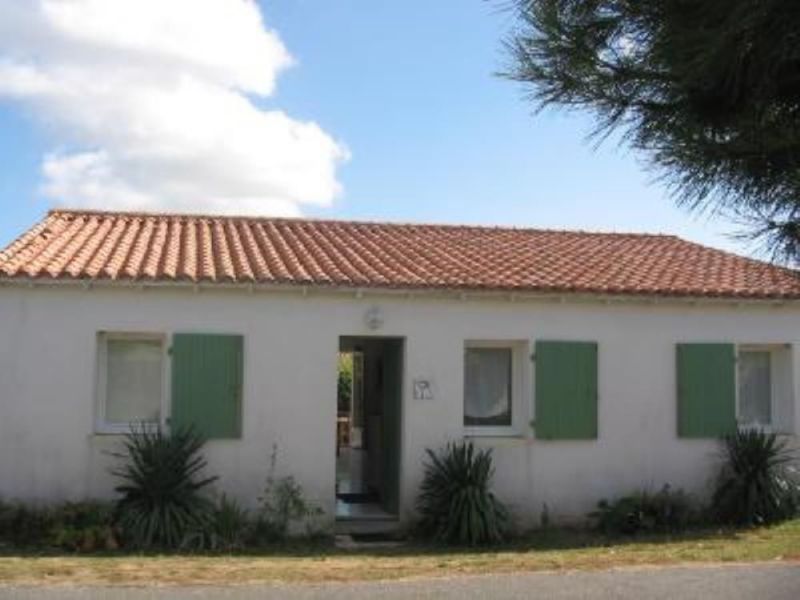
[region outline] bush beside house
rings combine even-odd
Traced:
[[[132,550],[234,551],[281,542],[289,536],[295,523],[306,522],[306,535],[316,537],[323,535],[312,523],[323,512],[306,499],[302,488],[292,476],[277,477],[276,473],[277,447],[273,447],[263,493],[258,499],[258,508],[252,513],[224,494],[214,499],[210,486],[219,478],[205,474],[207,463],[201,452],[206,440],[190,429],[168,433],[136,426],[125,438],[122,451],[113,454],[120,462],[112,472],[121,483],[115,488],[120,495],[116,502],[85,502],[46,506],[0,502],[0,545],[23,549],[55,548],[79,552],[110,551],[122,547]]]
[[[724,458],[712,500],[713,517],[719,522],[737,525],[753,525],[773,523],[793,517],[800,512],[800,474],[792,464],[794,453],[775,433],[765,433],[755,430],[743,430],[725,437],[723,441],[723,454]]]
[[[491,450],[476,450],[472,442],[449,443],[438,452],[427,450],[429,461],[426,465],[417,507],[421,517],[419,530],[439,542],[474,545],[497,543],[506,538],[509,516],[507,508],[499,501],[491,490],[493,471]]]
[[[745,429],[722,437],[722,459],[709,504],[703,507],[680,490],[671,490],[668,484],[655,494],[642,490],[612,501],[601,500],[596,511],[589,515],[601,532],[609,534],[674,533],[690,528],[714,525],[737,526],[749,526],[770,524],[800,516],[800,474],[792,463],[794,454],[776,434],[754,429]]]
[[[207,464],[201,453],[205,441],[191,431],[165,433],[138,429],[125,436],[124,451],[115,455],[123,462],[114,472],[122,481],[116,490],[122,495],[115,503],[85,502],[39,507],[18,503],[0,503],[0,547],[27,548],[55,548],[77,552],[112,551],[120,548],[228,552],[280,543],[297,530],[295,524],[306,523],[306,537],[318,537],[323,533],[312,526],[322,511],[307,501],[302,488],[292,476],[276,476],[277,447],[272,448],[264,489],[255,511],[248,511],[223,494],[215,500],[209,490],[216,477],[203,474]],[[665,486],[657,493],[641,490],[613,500],[602,500],[589,516],[602,535],[673,534],[717,524],[744,526],[773,523],[800,515],[800,477],[791,464],[792,454],[776,435],[752,430],[735,433],[723,439],[723,460],[709,506],[702,506],[682,491]],[[471,442],[453,442],[436,452],[429,450],[425,474],[417,504],[420,519],[418,531],[426,538],[442,543],[473,546],[499,543],[510,537],[510,511],[491,491],[493,471],[491,450],[477,450]]]
[[[211,529],[214,512],[213,504],[205,492],[206,488],[216,481],[217,477],[203,475],[207,462],[200,452],[206,440],[190,429],[176,431],[168,434],[158,429],[151,431],[142,426],[127,435],[124,443],[125,451],[113,455],[123,463],[112,473],[122,482],[115,489],[121,496],[116,505],[115,520],[121,528],[127,544],[138,549],[165,548],[178,548],[191,532]]]
[[[613,501],[601,500],[598,504],[597,510],[589,515],[595,523],[598,530],[607,535],[624,534],[654,533],[665,534],[681,532],[694,525],[702,524],[701,514],[688,495],[681,490],[674,490],[666,483],[659,492],[653,493],[643,490],[617,499]]]
[[[107,550],[117,550],[120,546],[120,532],[113,522],[113,507],[112,503],[91,502],[69,503],[53,507],[40,507],[17,503],[0,502],[0,546],[5,545],[20,548],[52,547],[70,551],[89,552]]]
[[[640,490],[613,500],[601,499],[596,510],[588,515],[598,531],[605,535],[673,534],[717,524],[732,526],[770,524],[800,515],[800,476],[792,465],[793,454],[775,434],[752,429],[737,432],[722,438],[723,455],[715,488],[709,506],[703,506],[680,489],[674,490],[667,483],[656,493]],[[417,505],[420,515],[419,532],[439,542],[474,545],[497,543],[508,537],[509,511],[491,492],[492,459],[490,450],[476,451],[471,442],[450,443],[438,452],[428,451],[429,458]],[[549,526],[549,512],[545,506],[542,527]]]

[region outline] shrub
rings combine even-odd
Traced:
[[[241,507],[235,499],[229,499],[224,493],[213,509],[208,523],[203,528],[189,534],[184,540],[182,546],[187,549],[221,551],[229,552],[243,549],[246,545],[251,534],[252,524],[247,510]]]
[[[589,515],[596,523],[597,528],[605,534],[620,534],[631,535],[641,533],[672,533],[681,531],[697,521],[697,515],[688,496],[682,490],[672,491],[668,483],[657,493],[653,494],[647,491],[642,491],[610,501],[604,499],[599,502],[595,511]]]
[[[505,537],[508,518],[508,511],[489,489],[493,473],[491,450],[476,450],[471,442],[450,443],[437,453],[428,449],[429,462],[425,463],[425,472],[417,504],[421,517],[420,530],[438,541],[474,545],[499,542]]]
[[[13,546],[22,548],[48,545],[55,523],[53,511],[50,507],[35,506],[16,503],[0,503],[0,540]]]
[[[793,455],[784,442],[771,433],[751,429],[736,432],[723,438],[723,462],[712,499],[711,507],[712,515],[720,522],[741,525],[749,525],[770,523],[789,518],[797,514],[800,507],[800,486],[796,478],[792,476],[790,465]]]
[[[113,550],[119,548],[118,532],[113,525],[113,507],[109,504],[97,502],[83,502],[79,503],[68,503],[54,510],[52,514],[55,522],[51,535],[51,543],[55,546],[73,551],[90,552],[98,550]]]
[[[251,524],[248,511],[242,508],[235,499],[229,499],[223,494],[213,514],[212,531],[215,538],[213,547],[229,551],[244,548],[250,531]]]
[[[0,503],[0,541],[20,548],[31,547],[59,547],[67,550],[88,552],[118,548],[117,534],[112,525],[112,510],[110,505],[98,502],[81,502],[79,503],[67,503],[56,506],[34,506],[21,503]]]
[[[276,477],[277,446],[273,445],[272,452],[270,456],[270,465],[262,495],[258,497],[259,507],[254,526],[252,541],[256,544],[271,543],[283,540],[289,535],[291,525],[296,522],[306,521],[307,532],[310,536],[314,534],[310,520],[323,514],[320,508],[308,502],[301,485],[297,483],[293,476]]]
[[[116,505],[115,517],[123,532],[125,540],[135,547],[145,549],[156,547],[177,548],[189,533],[205,529],[210,521],[213,505],[203,494],[203,489],[216,480],[216,477],[202,477],[201,473],[208,464],[200,453],[205,440],[190,428],[166,434],[159,430],[150,430],[140,427],[132,430],[125,438],[125,453],[114,453],[117,458],[124,461],[123,466],[111,472],[123,481],[115,489],[121,496]]]

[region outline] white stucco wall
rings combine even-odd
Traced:
[[[656,489],[666,482],[699,494],[707,490],[718,450],[714,441],[679,439],[676,434],[675,343],[682,341],[720,341],[791,344],[784,356],[790,367],[783,385],[791,399],[787,419],[795,433],[800,427],[800,307],[673,303],[620,303],[441,299],[248,292],[241,290],[212,291],[0,286],[0,497],[45,500],[111,496],[113,487],[107,451],[116,447],[119,437],[94,434],[96,349],[97,331],[240,333],[245,336],[243,440],[211,441],[206,451],[212,471],[221,476],[218,487],[252,505],[263,483],[272,443],[279,445],[279,468],[294,475],[313,499],[331,515],[334,501],[336,357],[340,335],[371,335],[362,318],[369,307],[379,305],[386,320],[378,334],[406,338],[402,428],[401,509],[406,517],[413,506],[425,449],[462,436],[463,347],[466,340],[517,340],[526,353],[533,339],[595,340],[599,345],[599,439],[579,442],[535,440],[526,424],[532,414],[532,367],[528,360],[521,361],[520,436],[512,438],[481,438],[478,444],[495,448],[496,490],[528,523],[537,519],[545,501],[552,516],[583,516],[599,499],[646,486]],[[411,381],[417,377],[431,378],[435,387],[434,400],[412,400]]]

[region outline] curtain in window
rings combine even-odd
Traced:
[[[480,425],[511,426],[511,358],[512,354],[510,349],[471,348],[465,351],[464,413],[464,424],[469,426]]]
[[[739,420],[746,424],[752,424],[767,425],[771,423],[771,376],[770,353],[766,351],[744,351],[739,353]]]
[[[162,388],[162,354],[161,343],[156,340],[107,340],[107,384],[105,420],[110,423],[126,423],[139,421],[158,422],[160,413]]]

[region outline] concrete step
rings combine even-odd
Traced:
[[[385,549],[398,548],[404,546],[407,542],[403,540],[386,539],[377,541],[373,540],[363,541],[363,539],[356,539],[353,535],[347,534],[340,534],[335,536],[335,546],[340,549],[349,550],[364,550]]]
[[[395,518],[390,519],[384,518],[380,519],[376,518],[370,519],[337,519],[335,525],[335,532],[337,535],[344,534],[368,535],[369,534],[386,534],[398,532],[400,528],[399,520]]]

